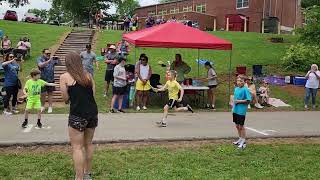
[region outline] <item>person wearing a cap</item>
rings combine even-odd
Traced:
[[[118,64],[117,58],[118,60],[118,55],[116,51],[116,47],[115,45],[111,45],[109,48],[109,50],[105,57],[105,62],[107,65],[105,76],[105,92],[104,97],[106,97],[108,93],[110,84],[114,79],[113,75],[115,66]]]
[[[92,76],[93,78],[94,76],[94,65],[92,64],[96,64],[96,68],[97,70],[99,69],[99,65],[97,60],[96,59],[96,54],[90,50],[92,49],[90,44],[89,44],[87,45],[86,46],[86,51],[81,52],[80,55],[80,56],[82,60],[83,65],[86,71],[90,73]]]

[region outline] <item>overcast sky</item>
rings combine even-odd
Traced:
[[[2,19],[7,9],[8,10],[13,10],[17,12],[18,14],[19,19],[21,19],[27,11],[29,9],[35,8],[40,9],[50,9],[51,5],[51,3],[45,0],[29,0],[30,4],[17,8],[10,8],[8,4],[2,2],[2,5],[0,5],[0,19]],[[145,6],[157,3],[159,1],[157,0],[138,0],[141,6]],[[110,12],[108,13],[115,13],[115,8],[113,7],[109,10]]]

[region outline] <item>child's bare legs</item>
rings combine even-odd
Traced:
[[[168,115],[169,105],[165,105],[164,108],[164,112],[162,122],[165,123],[166,123],[166,120]]]
[[[120,95],[119,97],[118,95],[118,110],[122,110],[122,106],[123,100],[124,95]]]
[[[211,105],[213,103],[212,100],[212,89],[209,89],[207,92],[208,99],[207,104],[207,105]]]
[[[212,95],[211,96],[211,104],[213,108],[215,107],[216,99],[215,93],[215,89],[213,88],[211,91]]]
[[[246,137],[246,131],[244,126],[239,125],[239,128],[240,134],[239,134],[242,139],[245,139]]]
[[[41,120],[41,113],[42,115],[41,110],[38,110],[37,114],[38,118],[38,120]]]
[[[142,99],[142,97],[143,95],[141,91],[137,91],[137,107],[140,107]]]
[[[29,110],[27,109],[25,109],[25,114],[24,112],[25,118],[25,120],[28,120],[29,112]]]
[[[148,99],[149,93],[148,91],[143,91],[142,94],[143,92],[142,96],[143,106],[146,107]]]
[[[236,128],[238,133],[238,137],[241,138],[241,132],[240,125],[236,125]]]
[[[184,111],[188,111],[188,108],[186,107],[182,107],[176,108],[175,106],[174,111],[179,112]]]

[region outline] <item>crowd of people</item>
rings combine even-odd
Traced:
[[[26,37],[21,38],[19,42],[18,42],[16,46],[12,46],[12,42],[9,38],[9,37],[5,35],[2,39],[1,41],[0,48],[0,54],[2,55],[6,55],[12,53],[16,58],[17,56],[17,60],[22,61],[24,61],[24,58],[28,55],[30,54],[31,49],[31,45],[30,40]]]
[[[166,20],[164,16],[155,18],[154,16],[148,16],[145,21],[145,28],[149,28],[154,26],[156,25],[165,24],[167,22],[180,22],[190,27],[193,27],[193,22],[190,20],[188,20],[186,15],[184,15],[182,19],[178,19],[174,16],[170,17],[172,18],[167,19]]]

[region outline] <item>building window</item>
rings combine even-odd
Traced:
[[[156,14],[155,11],[148,11],[148,16],[154,16]]]
[[[186,6],[184,7],[183,8],[183,12],[192,12],[192,6]]]
[[[202,13],[206,13],[206,4],[200,4],[202,5],[197,5],[196,7],[196,11]]]
[[[236,4],[237,9],[248,8],[249,8],[249,0],[236,0],[237,6]]]
[[[160,10],[162,11],[158,11],[158,15],[166,15],[167,14],[167,10]]]
[[[170,10],[170,14],[174,14],[179,13],[179,8],[174,8]]]

